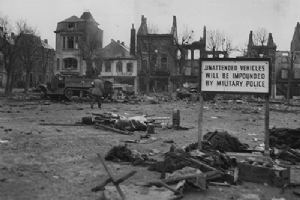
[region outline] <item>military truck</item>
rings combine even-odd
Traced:
[[[90,94],[90,90],[92,87],[92,82],[94,79],[77,76],[57,75],[53,77],[51,81],[46,84],[42,84],[38,86],[39,91],[40,90],[43,97],[54,98],[65,98],[69,100],[71,100],[71,98],[75,96],[80,97],[85,97],[89,95]],[[111,98],[111,97],[113,93],[113,89],[112,82],[106,80],[105,82],[104,80],[104,98]]]

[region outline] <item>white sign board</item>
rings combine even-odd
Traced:
[[[201,61],[201,91],[206,92],[220,92],[243,93],[269,93],[269,61],[265,60],[261,61],[257,60],[232,60],[205,60]]]

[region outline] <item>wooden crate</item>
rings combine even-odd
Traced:
[[[258,183],[266,183],[270,185],[280,187],[289,182],[289,171],[287,168],[283,168],[277,169],[260,166],[257,166],[246,163],[238,163],[239,173],[239,180],[244,181],[246,181]]]
[[[299,185],[300,183],[300,166],[290,166],[289,169],[289,183],[292,184]]]

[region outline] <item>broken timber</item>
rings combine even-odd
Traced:
[[[112,174],[112,173],[106,164],[104,160],[101,156],[102,155],[98,154],[97,155],[105,169],[109,177],[108,179],[104,181],[101,185],[96,187],[91,190],[94,191],[98,191],[105,187],[105,185],[111,182],[114,184],[117,190],[120,195],[122,200],[126,200],[126,196],[125,195],[121,189],[119,185],[119,184],[132,176],[137,172],[135,171],[133,171],[122,177],[118,179],[115,179]]]
[[[122,134],[127,135],[132,135],[133,133],[134,132],[126,131],[122,130],[111,127],[106,125],[101,125],[103,124],[96,123],[95,126],[97,128],[103,129],[111,131]]]

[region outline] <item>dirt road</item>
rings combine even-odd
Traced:
[[[88,116],[93,112],[111,111],[126,116],[131,116],[147,114],[162,117],[170,117],[174,108],[181,110],[181,126],[190,127],[188,131],[180,130],[176,131],[168,129],[156,129],[157,134],[153,135],[158,140],[149,144],[130,144],[130,148],[147,153],[154,149],[160,152],[156,157],[161,157],[164,152],[168,151],[170,145],[162,142],[171,139],[180,147],[197,141],[197,112],[199,108],[199,103],[188,103],[181,101],[156,104],[148,104],[144,103],[133,105],[112,103],[103,105],[102,110],[91,110],[88,103],[58,103],[43,101],[12,101],[2,98],[0,104],[0,199],[7,200],[60,199],[80,200],[87,199],[100,199],[100,194],[89,191],[107,176],[101,164],[97,158],[96,153],[104,154],[114,145],[122,143],[122,140],[131,139],[138,139],[144,132],[137,132],[132,136],[128,136],[93,128],[92,126],[41,126],[40,122],[63,123],[72,123],[80,121],[82,117]],[[211,131],[218,129],[225,130],[253,147],[263,143],[264,119],[263,103],[240,103],[227,101],[215,103],[205,103],[204,112],[204,132]],[[263,199],[269,199],[283,197],[287,199],[297,199],[289,189],[284,194],[280,194],[280,189],[261,184],[244,183],[240,185],[228,188],[220,187],[210,187],[207,192],[194,194],[189,192],[184,199],[246,199],[247,194]],[[275,104],[271,106],[270,119],[270,127],[282,127],[295,128],[299,127],[300,107],[289,107]],[[138,171],[136,175],[127,181],[124,185],[131,185],[151,179],[158,178],[161,174],[149,171],[144,167],[135,167],[131,165],[107,162],[115,173],[122,174],[134,169]]]

